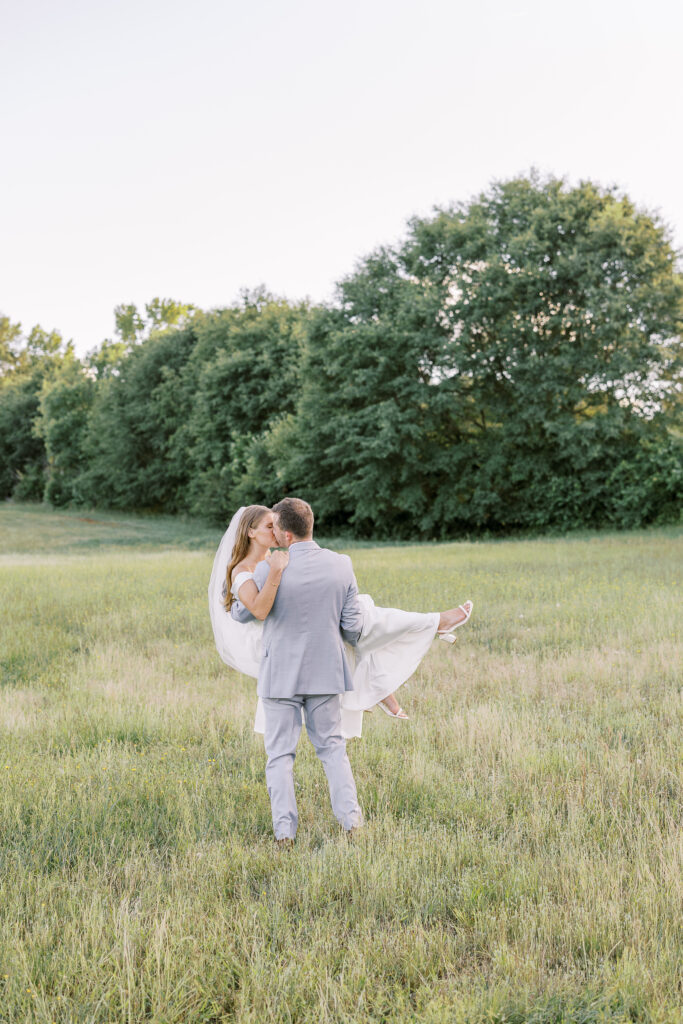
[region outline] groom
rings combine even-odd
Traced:
[[[276,841],[288,846],[295,838],[298,820],[293,777],[294,760],[304,712],[307,733],[326,772],[333,811],[344,831],[349,834],[362,825],[362,815],[341,729],[341,693],[353,689],[352,676],[345,655],[343,639],[355,646],[361,634],[362,614],[357,598],[358,593],[350,558],[322,548],[313,540],[313,510],[304,500],[287,497],[273,507],[273,529],[279,545],[289,549],[289,563],[282,576],[272,609],[265,620],[257,691],[265,710],[266,775]],[[260,591],[265,586],[270,567],[264,560],[255,569],[254,580]],[[252,615],[235,602],[230,613],[242,621]]]

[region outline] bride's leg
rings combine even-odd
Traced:
[[[393,694],[389,694],[377,702],[379,707],[392,717],[402,720],[407,720],[409,716],[405,712],[401,707]]]
[[[393,694],[390,694],[384,698],[383,702],[388,708],[392,714],[396,714],[400,709],[399,703],[396,698]]]
[[[452,629],[466,621],[471,613],[472,601],[466,601],[463,605],[440,613],[438,631],[443,632]]]

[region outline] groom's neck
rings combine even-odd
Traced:
[[[312,541],[313,537],[312,534],[306,537],[292,537],[292,538],[288,545],[290,548],[297,543]]]

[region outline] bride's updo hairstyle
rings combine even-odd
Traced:
[[[235,542],[226,573],[226,595],[224,601],[225,609],[229,611],[235,599],[232,593],[232,574],[235,567],[245,558],[250,546],[249,530],[257,528],[264,515],[268,514],[272,511],[268,507],[259,505],[250,505],[245,508],[238,526]]]

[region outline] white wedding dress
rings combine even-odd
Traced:
[[[346,645],[349,662],[353,672],[354,689],[342,694],[342,733],[346,738],[361,737],[363,712],[398,689],[416,670],[429,648],[438,628],[439,613],[414,613],[397,609],[377,607],[369,595],[360,593],[359,600],[363,615],[361,638],[356,648]],[[244,624],[235,621],[226,610],[223,603],[226,593],[226,573],[234,545],[238,524],[244,509],[240,508],[233,518],[217,550],[208,590],[210,615],[217,649],[222,660],[231,668],[257,679],[261,657],[262,622],[257,620]],[[264,717],[262,703],[258,700],[254,730],[264,733]],[[251,573],[240,573],[233,582],[232,590],[235,596]]]

